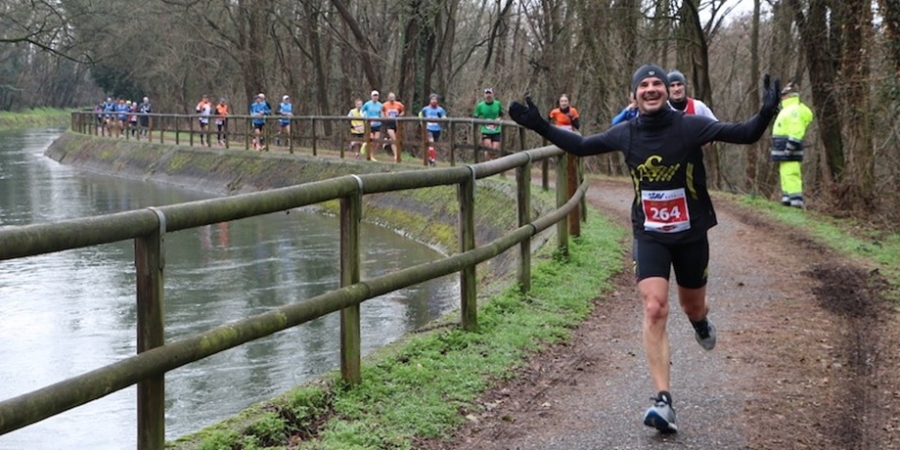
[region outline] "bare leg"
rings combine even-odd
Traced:
[[[668,297],[668,280],[661,277],[651,277],[640,281],[637,286],[643,302],[644,317],[643,322],[643,340],[650,373],[657,392],[662,391],[669,391],[670,375],[670,350],[666,327],[669,310]]]

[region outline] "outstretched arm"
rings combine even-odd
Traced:
[[[687,130],[690,136],[695,132],[698,140],[697,144],[701,145],[714,141],[738,144],[752,144],[759,140],[772,120],[778,113],[780,102],[780,81],[777,77],[770,83],[770,74],[765,74],[763,81],[763,103],[759,113],[742,123],[730,123],[716,122],[711,119],[695,115],[684,115],[686,126],[691,127]]]
[[[517,123],[538,133],[566,152],[579,156],[595,155],[623,149],[627,141],[621,138],[624,127],[618,127],[586,138],[576,133],[557,127],[552,126],[543,118],[530,97],[526,95],[524,105],[514,100],[509,109],[510,115]]]

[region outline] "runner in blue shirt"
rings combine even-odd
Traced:
[[[126,104],[124,99],[120,98],[117,105],[115,107],[116,112],[118,113],[116,116],[116,137],[124,137],[124,128],[127,123],[127,114],[130,110],[130,107]]]
[[[293,109],[290,97],[285,94],[277,112],[282,117],[279,121],[280,128],[278,136],[276,138],[277,145],[282,145],[281,136],[283,133],[286,137],[286,145],[290,145],[289,140],[291,133],[291,121],[290,119],[293,115]]]
[[[362,109],[363,117],[373,118],[381,117],[383,105],[379,100],[379,93],[376,89],[371,92],[371,100],[370,100],[363,104]],[[381,121],[370,121],[370,138],[374,140],[380,139]]]
[[[428,121],[426,125],[428,140],[431,143],[428,150],[429,154],[429,163],[434,166],[436,159],[436,150],[433,144],[439,140],[442,129],[440,122],[432,122]],[[422,108],[419,114],[420,117],[429,118],[443,118],[447,116],[446,110],[438,105],[438,94],[432,93],[429,98],[429,104]]]
[[[255,98],[249,109],[250,115],[254,117],[252,120],[254,131],[253,148],[257,151],[263,151],[263,136],[262,136],[266,121],[264,117],[271,114],[271,110],[266,103],[262,94],[258,94]]]

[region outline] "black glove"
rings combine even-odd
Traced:
[[[763,80],[763,91],[762,106],[760,110],[760,114],[768,118],[774,117],[780,111],[781,91],[780,79],[776,77],[770,86],[770,75],[765,73]]]
[[[510,117],[518,124],[527,128],[533,130],[542,135],[549,129],[550,125],[548,121],[544,119],[532,101],[531,96],[525,93],[525,106],[517,101],[513,101],[509,108]]]

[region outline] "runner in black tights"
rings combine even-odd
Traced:
[[[716,331],[708,317],[706,290],[709,249],[706,231],[718,223],[707,188],[702,146],[713,141],[741,144],[751,144],[758,141],[778,111],[780,84],[777,78],[771,84],[767,74],[764,79],[763,105],[759,113],[743,123],[718,122],[703,116],[685,114],[668,108],[668,79],[664,70],[654,65],[644,65],[632,77],[632,87],[640,112],[637,118],[616,125],[602,133],[586,137],[549,125],[526,93],[525,104],[514,102],[509,109],[510,116],[519,124],[535,131],[566,152],[580,156],[594,155],[616,151],[623,151],[635,188],[635,198],[632,209],[634,263],[638,289],[643,302],[643,341],[650,371],[657,393],[644,417],[644,424],[664,432],[677,432],[669,382],[670,351],[666,329],[669,307],[668,299],[670,266],[674,270],[678,287],[679,303],[695,330],[695,338],[704,349],[712,350],[716,342]]]

